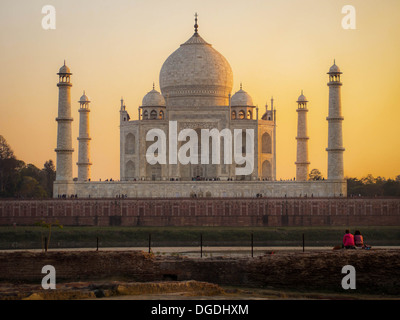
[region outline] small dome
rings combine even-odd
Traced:
[[[90,100],[85,93],[85,91],[81,97],[79,102],[83,103],[90,102]]]
[[[67,67],[64,60],[64,64],[59,70],[59,74],[71,74],[70,70],[68,66]]]
[[[308,102],[307,98],[303,95],[303,91],[302,93],[298,98],[297,102]]]
[[[234,94],[231,98],[231,106],[235,107],[236,106],[240,107],[249,106],[254,106],[253,101],[250,95],[245,91],[241,89]]]
[[[147,93],[144,97],[142,101],[142,106],[155,107],[161,107],[159,106],[165,107],[166,105],[164,97],[156,90],[155,91],[154,87],[153,85],[153,90]]]
[[[329,71],[329,73],[341,73],[340,69],[335,63],[334,61],[334,63],[331,67]]]

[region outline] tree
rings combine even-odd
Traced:
[[[0,197],[10,197],[14,196],[17,190],[17,186],[19,181],[19,170],[25,165],[23,161],[16,159],[12,150],[3,136],[0,135]]]
[[[383,186],[383,191],[385,196],[400,196],[400,181],[392,180],[393,179],[388,179]]]
[[[56,178],[56,173],[55,166],[52,160],[51,159],[47,161],[46,161],[42,170],[43,182],[42,186],[43,186],[47,193],[48,197],[52,197],[53,195],[53,184]]]
[[[374,184],[376,180],[373,176],[372,174],[368,174],[368,175],[362,178],[361,177],[361,181],[365,184]]]
[[[8,171],[6,167],[6,161],[13,158],[14,156],[13,152],[5,139],[1,134],[0,137],[0,194],[4,194],[5,192],[6,179]]]
[[[14,158],[14,154],[11,148],[8,144],[5,138],[1,135],[0,136],[0,160],[12,158]]]
[[[53,182],[55,181],[56,173],[54,164],[52,160],[49,160],[44,163],[44,167],[41,169],[37,168],[34,164],[29,164],[21,170],[21,174],[22,178],[25,177],[29,177],[33,178],[38,182],[40,191],[39,193],[36,193],[34,197],[43,197],[43,193],[45,197],[52,197],[53,193]]]
[[[318,180],[323,180],[323,177],[321,173],[318,169],[312,169],[309,174],[309,180],[315,181]]]
[[[365,189],[364,185],[362,181],[356,178],[350,178],[346,177],[345,179],[347,180],[347,193],[350,195],[364,195],[365,191]]]
[[[46,240],[44,244],[43,237],[43,233],[41,234],[42,242],[42,249],[44,249],[47,253],[47,250],[49,246],[51,236],[51,232],[52,228],[53,225],[59,227],[61,230],[63,227],[59,222],[57,219],[54,223],[50,222],[46,222],[45,220],[41,220],[41,221],[35,223],[35,225],[48,229],[48,233],[47,242]]]
[[[383,186],[386,181],[385,179],[379,176],[376,179],[372,174],[368,174],[368,175],[362,178],[361,179],[362,182],[364,186],[364,194],[361,195],[372,197],[377,196],[383,196],[384,194]]]
[[[24,177],[26,176],[34,178],[37,182],[40,182],[41,178],[41,170],[34,165],[33,164],[29,164],[25,166],[20,170],[20,173],[23,178]]]
[[[43,169],[39,169],[33,164],[26,164],[22,161],[16,158],[12,149],[3,136],[0,135],[0,197],[20,197],[39,198],[52,197],[53,193],[53,183],[55,180],[56,173],[54,164],[52,160],[49,160],[44,163]]]
[[[370,197],[381,196],[400,196],[400,180],[398,175],[395,180],[391,179],[387,179],[379,176],[376,179],[373,175],[369,174],[361,179],[354,178],[350,178],[346,177],[347,183],[347,190],[349,195],[358,195]]]
[[[19,195],[25,198],[45,198],[47,197],[47,193],[44,189],[39,183],[36,179],[30,176],[23,176],[19,185],[18,192]]]

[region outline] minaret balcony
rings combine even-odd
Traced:
[[[58,85],[56,86],[61,87],[72,87],[72,83],[68,82],[60,82],[56,84]]]
[[[77,140],[82,141],[83,140],[87,140],[88,141],[92,140],[92,138],[87,136],[86,137],[84,136],[82,137],[78,137]]]
[[[342,86],[342,82],[338,81],[331,81],[326,84],[329,86]]]
[[[344,120],[344,117],[342,116],[328,116],[326,119],[326,120],[331,121],[340,121]]]
[[[326,148],[326,151],[337,152],[341,152],[345,151],[345,148],[341,147],[338,147],[334,148]]]
[[[57,148],[56,147],[55,152],[62,153],[69,153],[74,152],[74,149],[72,148]]]
[[[72,122],[73,120],[73,118],[71,117],[65,118],[61,118],[57,117],[56,120],[58,122],[62,122],[62,121],[66,122],[68,121]]]

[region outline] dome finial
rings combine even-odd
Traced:
[[[155,83],[153,81],[153,90],[155,90]]]
[[[82,104],[80,105],[85,105],[89,103],[90,103],[90,101],[86,94],[86,92],[84,89],[83,94],[80,99],[79,102],[80,103]]]
[[[197,24],[198,20],[198,15],[196,11],[195,16],[195,25],[194,26],[195,30],[195,34],[199,33],[198,32],[198,22]]]
[[[242,90],[242,81],[240,84],[240,90]]]

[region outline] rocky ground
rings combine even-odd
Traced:
[[[377,295],[347,294],[312,292],[281,291],[271,289],[224,287],[209,283],[196,281],[168,282],[136,283],[113,281],[109,282],[75,282],[58,284],[56,290],[43,290],[39,285],[0,283],[0,300],[95,300],[99,299],[108,300],[274,300],[279,299],[300,300],[309,299],[315,300],[324,299],[342,300],[391,299],[400,299],[398,296],[384,297]]]
[[[40,285],[24,284],[16,284],[4,283],[0,284],[0,299],[5,300],[64,300],[79,299],[120,298],[127,297],[141,299],[144,297],[158,297],[161,295],[167,298],[172,296],[179,297],[188,297],[199,296],[203,297],[222,296],[227,293],[217,285],[203,282],[193,281],[186,281],[178,282],[170,281],[143,283],[114,281],[96,281],[94,282],[74,282],[57,284],[56,290],[44,290]]]
[[[10,255],[22,257],[17,262],[21,264],[33,263],[33,259],[38,257],[39,253],[1,254],[2,276],[0,283],[0,300],[47,300],[100,299],[165,300],[201,299],[213,300],[222,299],[400,299],[400,249],[372,249],[370,250],[355,250],[293,251],[267,251],[262,255],[253,259],[214,257],[202,258],[151,256],[137,252],[134,256],[130,253],[102,252],[100,256],[109,258],[112,262],[119,257],[124,260],[145,255],[146,269],[150,265],[161,265],[174,260],[174,266],[190,267],[200,270],[204,269],[203,279],[214,273],[222,281],[217,285],[208,280],[160,281],[133,281],[129,279],[82,279],[78,281],[64,280],[57,283],[57,290],[43,290],[39,281],[8,280],[6,273],[13,274],[13,267],[16,263],[10,265],[5,261]],[[357,290],[343,290],[340,285],[341,280],[345,275],[340,273],[341,265],[352,264],[357,269]],[[59,259],[71,261],[71,265],[75,265],[77,257],[85,258],[86,263],[95,257],[95,253],[59,252],[51,259]],[[223,273],[247,271],[246,283],[231,285],[225,281],[218,268],[224,268]],[[52,255],[47,255],[44,259],[50,259]]]

